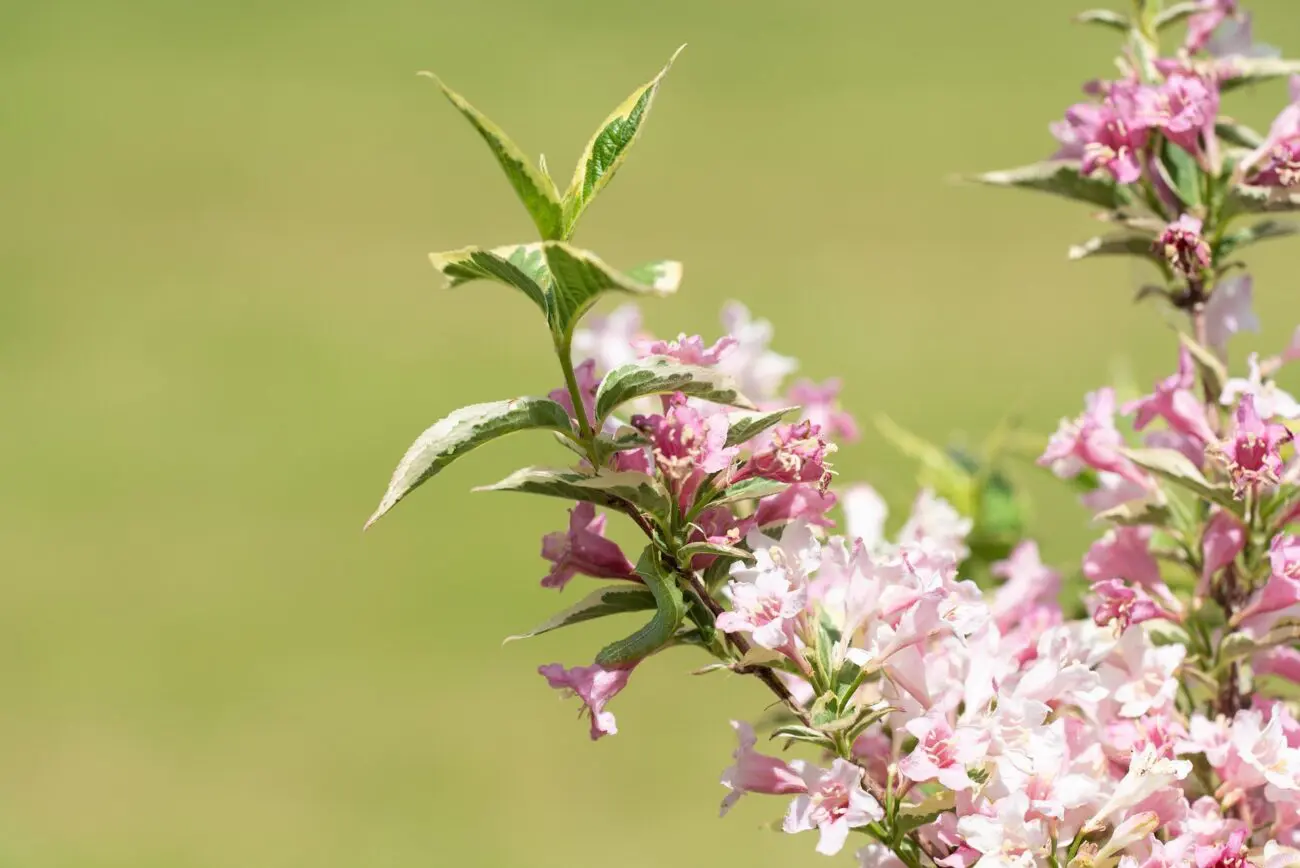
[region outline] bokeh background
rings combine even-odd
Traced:
[[[728,717],[753,717],[768,700],[757,685],[726,676],[686,677],[698,660],[674,651],[643,668],[614,706],[623,732],[593,746],[574,712],[534,674],[539,662],[583,663],[620,625],[599,625],[503,647],[500,640],[571,600],[541,589],[537,537],[564,524],[563,504],[513,495],[467,495],[554,447],[523,436],[468,457],[365,536],[359,531],[402,450],[425,425],[462,403],[548,391],[558,380],[533,308],[502,288],[442,292],[427,251],[532,239],[532,229],[481,143],[417,70],[435,69],[563,177],[598,120],[687,41],[631,162],[589,213],[578,241],[619,265],[670,255],[688,264],[682,293],[645,311],[655,330],[716,335],[720,304],[737,297],[777,323],[777,349],[801,357],[805,375],[844,377],[846,402],[866,424],[881,411],[931,438],[980,437],[1008,415],[1045,434],[1120,366],[1144,383],[1172,366],[1171,328],[1156,309],[1129,301],[1144,273],[1122,262],[1067,263],[1066,247],[1093,234],[1084,209],[1055,199],[953,184],[952,174],[1029,162],[1053,149],[1045,129],[1090,77],[1109,74],[1114,37],[1068,24],[1076,4],[1007,0],[955,3],[512,0],[229,0],[225,2],[21,0],[5,4],[0,45],[0,864],[51,868],[315,868],[435,865],[606,866],[817,864],[811,841],[757,830],[785,805],[754,797],[719,823],[717,778],[733,746]],[[1265,348],[1278,348],[1300,317],[1293,246],[1252,249]],[[1068,494],[1025,468],[1046,555],[1072,568],[1090,531]],[[871,479],[901,511],[912,497],[912,470],[869,427],[866,438],[838,455],[842,480]],[[1268,40],[1300,54],[1300,20],[1287,0],[1257,0],[1257,27]],[[1232,111],[1263,126],[1284,100],[1280,84],[1233,100]]]

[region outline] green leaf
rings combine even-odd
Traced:
[[[543,623],[524,633],[507,637],[506,642],[532,638],[571,625],[608,616],[655,609],[655,597],[644,585],[628,583],[597,588],[574,605],[558,613]]]
[[[1264,136],[1249,126],[1232,122],[1220,120],[1215,126],[1216,134],[1220,139],[1228,144],[1253,150],[1262,146],[1265,140]]]
[[[849,728],[853,724],[856,717],[856,712],[842,714],[838,708],[838,698],[832,693],[827,693],[818,697],[814,702],[810,710],[810,720],[815,727],[826,732],[836,732]]]
[[[1170,185],[1185,206],[1184,210],[1191,210],[1198,207],[1202,203],[1201,186],[1202,173],[1194,157],[1181,148],[1166,140],[1163,146],[1162,164],[1167,173]]]
[[[647,546],[638,561],[635,569],[654,597],[656,611],[651,620],[631,635],[606,646],[596,655],[595,662],[604,667],[622,666],[650,655],[674,642],[679,627],[685,618],[686,606],[684,597],[673,576],[665,573],[660,564],[654,546]]]
[[[548,314],[552,328],[557,335],[566,338],[581,317],[605,291],[617,291],[635,295],[667,296],[676,291],[680,283],[682,272],[681,264],[673,261],[663,261],[641,266],[629,273],[620,273],[607,265],[593,253],[575,248],[562,242],[548,242],[542,246],[552,277]]]
[[[1220,74],[1219,85],[1220,93],[1227,93],[1249,85],[1300,74],[1300,61],[1277,58],[1256,58],[1234,57],[1230,61],[1232,69],[1230,73]]]
[[[573,179],[563,198],[563,238],[570,238],[584,209],[611,180],[622,165],[641,131],[661,82],[684,46],[672,55],[668,63],[652,80],[635,91],[607,117],[588,144],[579,160]]]
[[[448,288],[453,288],[475,280],[484,279],[496,281],[521,290],[546,314],[548,305],[547,296],[550,277],[540,243],[487,248],[470,247],[429,255],[431,263],[446,279]]]
[[[1198,2],[1181,2],[1169,6],[1154,17],[1153,22],[1156,29],[1160,30],[1174,25],[1201,10],[1202,4]]]
[[[1186,334],[1179,334],[1180,342],[1188,351],[1196,363],[1206,387],[1212,395],[1221,395],[1228,378],[1228,372],[1222,361],[1211,351],[1197,342],[1194,338]]]
[[[1073,246],[1068,250],[1068,259],[1075,260],[1096,256],[1117,255],[1130,255],[1148,259],[1153,259],[1152,248],[1153,236],[1137,232],[1118,232],[1091,238],[1082,244]]]
[[[1114,181],[1103,176],[1086,177],[1081,174],[1080,165],[1077,161],[1047,161],[1007,170],[990,172],[976,176],[974,180],[987,185],[1035,190],[1099,206],[1113,211],[1131,202],[1127,191],[1116,185]]]
[[[1121,454],[1140,467],[1205,499],[1219,504],[1239,514],[1241,506],[1233,500],[1230,490],[1225,486],[1211,484],[1194,464],[1184,455],[1176,450],[1160,448],[1142,448],[1138,449],[1121,449]]]
[[[1077,15],[1074,20],[1079,23],[1100,25],[1126,34],[1131,30],[1132,25],[1129,19],[1123,14],[1107,9],[1095,9],[1083,12]]]
[[[535,494],[576,501],[585,501],[608,507],[621,505],[619,499],[605,491],[578,484],[591,478],[586,474],[571,470],[540,467],[530,467],[519,470],[495,484],[473,488],[474,492],[487,491],[511,491]]]
[[[641,432],[628,426],[621,426],[612,434],[600,434],[596,436],[594,443],[598,459],[602,464],[615,453],[645,446],[649,444],[648,438]]]
[[[786,483],[755,477],[737,483],[724,489],[719,496],[709,501],[709,506],[714,506],[754,499],[758,499],[779,493],[787,487]]]
[[[387,489],[378,507],[366,523],[367,528],[390,510],[411,491],[458,458],[484,443],[515,432],[532,429],[547,429],[564,432],[572,431],[567,411],[557,403],[545,398],[526,397],[480,404],[460,408],[422,433],[407,451],[395,469]]]
[[[563,207],[554,184],[549,177],[537,169],[528,158],[499,127],[431,73],[422,73],[435,81],[449,100],[471,124],[488,145],[544,239],[558,239],[562,237]]]
[[[612,370],[600,384],[596,396],[595,407],[597,419],[602,421],[615,409],[626,402],[651,395],[677,392],[717,403],[752,409],[754,405],[740,393],[732,378],[714,369],[685,364],[667,356],[651,356]]]
[[[770,412],[749,412],[732,414],[729,419],[730,425],[725,443],[727,447],[736,446],[749,440],[766,430],[780,423],[784,417],[800,408],[790,407]]]
[[[1224,207],[1224,220],[1243,214],[1274,213],[1282,213],[1300,211],[1300,193],[1288,191],[1282,188],[1273,188],[1242,185],[1232,186],[1227,194]]]
[[[1124,526],[1136,526],[1147,525],[1163,527],[1167,525],[1172,515],[1167,505],[1143,500],[1124,503],[1095,515],[1096,520],[1101,520]]]
[[[1216,262],[1239,249],[1262,241],[1291,236],[1300,232],[1300,224],[1269,219],[1254,224],[1224,235],[1217,246],[1215,252]]]
[[[681,563],[685,564],[698,555],[711,555],[739,560],[749,563],[754,561],[754,555],[749,551],[732,546],[706,541],[701,541],[684,545],[678,552]]]
[[[672,502],[668,493],[660,483],[649,475],[635,471],[612,471],[600,469],[595,477],[588,477],[575,481],[575,485],[612,496],[631,504],[659,519],[666,519],[672,510]]]
[[[817,730],[805,726],[792,724],[778,727],[770,734],[773,739],[780,737],[791,741],[818,745],[833,750],[835,749],[834,743],[829,737]]]

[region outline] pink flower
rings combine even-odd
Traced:
[[[1300,538],[1289,534],[1280,534],[1271,541],[1269,554],[1271,573],[1267,581],[1250,604],[1235,615],[1234,622],[1239,623],[1249,618],[1286,609],[1300,602]]]
[[[1142,149],[1146,147],[1150,135],[1145,127],[1134,127],[1132,119],[1121,117],[1111,106],[1103,106],[1099,124],[1093,132],[1093,138],[1084,145],[1081,168],[1082,173],[1089,176],[1103,170],[1109,174],[1120,184],[1129,184],[1138,181],[1142,175],[1140,156]]]
[[[1238,14],[1237,0],[1201,0],[1201,11],[1189,17],[1184,47],[1190,53],[1194,53],[1204,48],[1214,31],[1230,17]]]
[[[757,477],[788,483],[817,483],[822,487],[829,483],[830,472],[824,460],[835,448],[822,437],[819,427],[810,422],[806,421],[776,428],[767,448],[751,457],[740,469],[732,481],[737,482],[748,478]]]
[[[736,348],[738,344],[737,339],[729,335],[718,339],[711,347],[705,347],[700,336],[688,336],[681,333],[676,340],[671,342],[660,340],[646,342],[641,347],[641,356],[665,356],[673,358],[685,364],[710,367],[718,364],[728,353]]]
[[[1238,829],[1231,833],[1227,842],[1215,846],[1207,845],[1197,846],[1195,850],[1195,860],[1196,868],[1251,868],[1252,863],[1248,860],[1247,847],[1248,829]]]
[[[1007,560],[997,562],[991,565],[990,572],[1006,581],[995,591],[992,609],[993,617],[999,628],[1005,633],[1043,604],[1054,604],[1062,586],[1060,573],[1044,565],[1041,561],[1037,544],[1031,540],[1024,540],[1013,550]]]
[[[754,643],[768,649],[793,651],[795,636],[799,621],[807,604],[808,594],[806,586],[794,586],[782,571],[773,570],[760,573],[752,582],[731,580],[728,585],[733,609],[717,616],[716,628],[727,633],[748,632]]]
[[[594,504],[585,502],[576,504],[569,512],[570,518],[568,532],[550,533],[543,538],[541,556],[554,564],[541,583],[543,587],[562,589],[577,573],[597,578],[639,580],[633,567],[616,543],[604,537],[605,515],[596,515]]]
[[[631,425],[650,437],[655,464],[674,492],[683,508],[688,506],[706,475],[727,469],[740,452],[737,446],[725,446],[730,423],[724,411],[711,409],[703,411],[690,404],[684,394],[676,393],[666,399],[664,415],[632,416]]]
[[[1229,439],[1213,445],[1210,450],[1225,466],[1232,480],[1235,498],[1241,499],[1247,490],[1256,488],[1263,484],[1277,484],[1283,465],[1279,447],[1293,439],[1291,433],[1282,425],[1264,422],[1256,410],[1253,394],[1245,394],[1240,400],[1235,415],[1236,424],[1233,436]]]
[[[1108,108],[1096,103],[1087,102],[1076,104],[1067,109],[1064,120],[1051,123],[1048,128],[1061,146],[1051,158],[1055,160],[1082,160],[1086,145],[1096,139],[1100,128],[1108,116]]]
[[[1214,127],[1219,108],[1218,83],[1212,79],[1208,81],[1195,75],[1174,72],[1156,91],[1156,125],[1171,142],[1194,156],[1201,156],[1203,151],[1200,141],[1203,134],[1209,142],[1214,137]],[[1199,220],[1196,232],[1200,234]]]
[[[838,379],[833,378],[817,384],[807,379],[801,379],[793,384],[788,394],[788,402],[802,407],[802,420],[809,421],[826,433],[828,437],[838,438],[846,442],[855,442],[860,435],[857,423],[851,415],[842,409],[838,400],[842,385]]]
[[[1153,244],[1153,251],[1162,255],[1176,272],[1188,278],[1197,278],[1211,266],[1211,253],[1210,246],[1201,235],[1202,221],[1198,218],[1185,214],[1175,222],[1168,225]]]
[[[1102,538],[1092,545],[1083,560],[1083,574],[1092,583],[1115,578],[1128,580],[1148,588],[1164,587],[1158,564],[1149,550],[1151,531],[1150,527],[1119,527],[1107,531]]]
[[[806,793],[798,796],[791,805],[783,824],[784,831],[790,834],[819,828],[821,836],[816,851],[826,855],[834,855],[842,849],[847,839],[850,829],[865,826],[883,818],[883,810],[877,801],[861,787],[863,769],[837,757],[829,771],[814,767],[807,767],[803,774],[807,789]]]
[[[584,405],[585,417],[590,426],[595,426],[594,402],[596,393],[600,384],[600,378],[595,374],[596,363],[595,359],[587,359],[575,367],[574,371],[579,389],[580,397]],[[549,392],[548,397],[565,408],[572,420],[578,418],[572,399],[566,386]]]
[[[1241,170],[1247,172],[1248,183],[1262,186],[1293,187],[1300,183],[1300,76],[1293,76],[1290,81],[1290,103],[1275,119],[1264,142],[1242,160]]]
[[[1203,444],[1214,440],[1214,434],[1207,421],[1203,404],[1191,390],[1195,384],[1195,370],[1194,361],[1187,347],[1181,347],[1179,354],[1178,368],[1175,373],[1156,384],[1154,393],[1126,404],[1121,410],[1126,415],[1136,413],[1134,424],[1135,430],[1142,430],[1157,418],[1163,418],[1173,430],[1196,439]]]
[[[968,768],[981,762],[988,751],[989,733],[973,727],[951,727],[944,712],[933,711],[924,717],[911,719],[906,725],[907,731],[918,739],[917,747],[899,762],[899,770],[914,782],[919,783],[934,780],[951,790],[958,791],[974,787],[976,782],[969,777]]]
[[[1108,579],[1093,584],[1093,590],[1099,598],[1099,604],[1093,614],[1093,620],[1099,627],[1115,621],[1122,632],[1134,624],[1161,618],[1174,620],[1173,616],[1162,608],[1142,589],[1132,587],[1120,579]]]
[[[594,360],[598,371],[606,373],[620,366],[634,362],[639,358],[635,347],[647,338],[641,330],[641,314],[636,304],[626,304],[615,309],[605,316],[591,315],[585,318],[583,326],[575,331],[573,339],[573,350],[575,358],[589,358]]]
[[[559,663],[539,667],[539,674],[545,677],[551,687],[581,698],[590,719],[590,733],[593,741],[606,735],[618,733],[614,715],[604,710],[606,704],[625,687],[635,664],[631,664],[621,668],[609,669],[596,665],[566,669]]]
[[[1256,676],[1269,675],[1280,677],[1300,685],[1300,649],[1284,646],[1277,646],[1255,656],[1252,662],[1252,667]]]
[[[801,483],[792,485],[777,494],[764,498],[759,503],[754,517],[757,527],[767,527],[799,520],[821,527],[834,527],[834,522],[826,515],[837,502],[836,495],[829,491],[821,491],[817,486]]]
[[[1300,405],[1293,396],[1278,387],[1274,380],[1265,378],[1257,353],[1250,353],[1247,359],[1249,378],[1230,378],[1225,384],[1220,399],[1223,404],[1228,405],[1236,403],[1242,395],[1249,394],[1253,397],[1255,409],[1263,421],[1278,417],[1285,419],[1294,419],[1300,417]]]
[[[771,402],[779,395],[782,381],[797,368],[797,360],[773,352],[770,347],[774,328],[769,321],[753,318],[749,310],[740,302],[730,302],[724,307],[721,319],[724,328],[737,342],[734,350],[721,357],[717,365],[719,370],[733,377],[739,385],[741,393],[756,402]]]
[[[724,816],[745,793],[757,793],[775,795],[802,793],[807,792],[807,784],[795,768],[781,760],[755,751],[756,739],[753,729],[748,723],[737,721],[730,722],[738,737],[739,745],[733,753],[734,764],[723,772],[720,782],[731,791],[722,802],[720,814]]]
[[[1218,280],[1205,307],[1206,341],[1211,348],[1222,351],[1232,335],[1242,331],[1259,332],[1260,322],[1253,309],[1253,280],[1250,275],[1243,274]]]
[[[1202,541],[1203,561],[1202,586],[1207,589],[1211,577],[1220,570],[1229,565],[1244,548],[1246,540],[1246,529],[1230,512],[1219,509],[1204,529]]]
[[[1085,413],[1074,420],[1062,420],[1057,432],[1052,436],[1045,451],[1038,461],[1039,465],[1051,467],[1057,477],[1070,478],[1078,475],[1085,468],[1112,473],[1146,489],[1151,485],[1148,477],[1119,452],[1125,444],[1114,423],[1115,397],[1113,389],[1105,387],[1087,395]]]

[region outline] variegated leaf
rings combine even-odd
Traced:
[[[732,378],[714,369],[686,364],[665,356],[652,356],[618,368],[608,374],[598,388],[595,407],[597,418],[602,420],[621,404],[649,395],[679,392],[716,403],[751,409],[755,406],[738,391],[738,387]]]
[[[1224,206],[1224,219],[1243,214],[1260,213],[1280,213],[1300,211],[1300,193],[1292,192],[1282,188],[1274,188],[1243,185],[1236,185],[1228,192]]]
[[[736,413],[729,417],[730,425],[726,439],[725,446],[729,447],[738,445],[747,441],[766,430],[780,423],[785,417],[799,409],[798,407],[790,407],[774,411],[766,412],[760,411]]]
[[[1239,249],[1262,241],[1291,236],[1300,232],[1300,224],[1272,219],[1262,221],[1224,235],[1216,247],[1216,262]]]
[[[563,242],[546,242],[543,248],[552,278],[549,314],[552,329],[562,338],[567,338],[580,318],[605,291],[616,291],[630,294],[664,296],[675,292],[680,283],[682,271],[680,263],[669,261],[658,262],[636,268],[628,273],[622,273],[610,267],[593,253],[573,247]]]
[[[1152,258],[1152,236],[1136,232],[1119,232],[1095,237],[1079,245],[1072,246],[1068,252],[1069,260],[1076,260],[1096,256],[1119,255],[1131,255],[1146,258]]]
[[[608,616],[655,609],[656,605],[654,596],[643,584],[630,583],[607,586],[596,589],[574,605],[558,613],[549,619],[524,633],[507,637],[506,642],[531,638],[571,625]]]
[[[557,189],[549,177],[534,166],[530,159],[512,142],[502,129],[475,108],[460,95],[448,87],[432,73],[422,73],[435,81],[448,99],[472,125],[490,148],[515,191],[529,213],[544,239],[559,239],[562,235],[563,207]]]
[[[539,467],[529,467],[519,470],[495,484],[477,487],[473,491],[514,491],[541,495],[576,501],[585,501],[608,507],[619,505],[619,500],[608,492],[578,484],[590,477],[586,474],[571,470]]]
[[[1230,71],[1220,70],[1219,85],[1221,93],[1227,93],[1249,85],[1300,74],[1300,60],[1264,57],[1257,58],[1233,57],[1222,64],[1229,67]]]
[[[1223,506],[1240,516],[1241,505],[1234,500],[1228,486],[1210,483],[1191,460],[1177,450],[1165,448],[1134,448],[1119,450],[1123,455],[1138,466],[1200,497]]]
[[[563,239],[571,237],[577,222],[585,208],[612,179],[624,161],[640,133],[648,116],[660,84],[685,45],[677,50],[664,68],[649,82],[636,90],[606,118],[583,152],[563,201]]]
[[[1130,203],[1129,193],[1105,176],[1087,177],[1082,175],[1079,162],[1073,161],[1047,161],[1007,170],[990,172],[975,176],[974,180],[987,185],[1019,188],[1041,191],[1076,201],[1086,202],[1112,211]]]
[[[1264,136],[1252,128],[1243,124],[1221,120],[1214,125],[1217,136],[1226,143],[1253,150],[1260,147],[1265,141]]]
[[[788,487],[786,483],[755,477],[734,484],[726,488],[715,498],[709,499],[708,506],[715,506],[755,499],[759,499],[779,493]]]
[[[493,280],[522,290],[545,314],[548,308],[547,296],[550,277],[541,243],[533,243],[487,249],[471,247],[446,252],[429,254],[431,263],[446,278],[449,289],[479,279]]]
[[[441,420],[421,434],[407,451],[395,469],[387,489],[378,507],[366,523],[367,528],[389,511],[410,492],[458,458],[484,443],[515,432],[532,429],[548,429],[558,431],[571,431],[571,424],[566,410],[560,404],[545,398],[526,397],[462,407]]]
[[[1079,23],[1100,25],[1126,34],[1130,31],[1132,25],[1128,17],[1118,12],[1106,9],[1094,9],[1079,13],[1074,20]]]
[[[574,481],[575,485],[613,496],[634,505],[653,516],[664,519],[671,511],[672,503],[668,493],[660,483],[649,475],[635,471],[610,471],[602,469],[594,476]]]

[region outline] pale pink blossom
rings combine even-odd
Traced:
[[[1074,420],[1063,419],[1056,433],[1052,435],[1045,451],[1038,461],[1040,465],[1050,467],[1059,478],[1070,478],[1077,476],[1086,468],[1112,473],[1144,488],[1149,488],[1151,484],[1147,476],[1119,452],[1125,444],[1114,423],[1115,397],[1113,389],[1105,387],[1087,395],[1085,413]]]
[[[1289,534],[1278,534],[1270,543],[1270,574],[1265,583],[1244,609],[1238,612],[1234,620],[1238,623],[1257,616],[1284,610],[1300,602],[1300,538]]]
[[[991,814],[971,814],[958,818],[958,830],[968,846],[983,855],[977,864],[986,868],[1031,868],[1037,864],[1036,855],[1044,851],[1051,842],[1046,823],[1040,819],[1027,819],[1030,806],[1028,794],[1013,793],[994,803]]]
[[[1223,351],[1230,337],[1240,332],[1260,332],[1260,321],[1253,308],[1253,278],[1247,274],[1239,274],[1217,280],[1204,309],[1206,336],[1206,341],[1210,348]]]
[[[737,347],[738,341],[730,335],[718,339],[713,345],[706,347],[700,335],[688,336],[682,333],[673,341],[658,340],[646,341],[640,344],[639,348],[641,356],[663,356],[672,358],[685,364],[710,367],[718,364],[726,355]]]
[[[995,590],[992,615],[1000,630],[1007,631],[1041,605],[1054,604],[1061,588],[1061,574],[1045,565],[1041,561],[1037,544],[1031,540],[1024,540],[1011,552],[1007,560],[996,562],[990,566],[990,572],[1005,581]]]
[[[550,686],[581,699],[590,720],[590,733],[593,740],[618,732],[614,715],[605,710],[605,705],[625,687],[635,664],[614,668],[606,668],[596,664],[589,666],[566,669],[559,663],[540,666],[538,672],[545,677]]]
[[[1276,676],[1300,685],[1300,649],[1286,646],[1277,646],[1255,656],[1252,661],[1252,667],[1256,676]]]
[[[770,321],[753,318],[747,308],[739,302],[730,302],[723,309],[722,322],[725,329],[736,342],[735,348],[717,361],[717,369],[733,377],[739,385],[741,393],[756,402],[771,402],[779,396],[784,379],[797,368],[797,362],[792,358],[777,354],[770,349],[773,330]]]
[[[728,588],[733,608],[719,615],[716,620],[717,629],[727,633],[749,633],[755,645],[774,650],[793,649],[799,621],[807,603],[808,594],[806,586],[794,586],[782,571],[764,572],[751,582],[730,581]]]
[[[789,485],[780,492],[762,499],[759,503],[754,519],[756,525],[761,528],[798,520],[820,527],[834,527],[834,521],[826,514],[836,505],[837,497],[832,491],[822,491],[819,486],[801,483]]]
[[[1219,508],[1215,513],[1206,526],[1202,536],[1203,569],[1202,574],[1202,589],[1208,590],[1210,580],[1215,573],[1232,563],[1244,548],[1246,540],[1246,529],[1237,518],[1227,511]]]
[[[885,542],[885,524],[889,509],[883,499],[870,485],[858,484],[843,490],[841,497],[841,503],[845,514],[847,533],[850,539],[859,540],[868,551],[879,550]]]
[[[585,318],[581,327],[575,330],[573,338],[573,352],[576,359],[593,359],[598,372],[603,374],[623,365],[635,362],[638,358],[637,345],[647,338],[641,330],[641,313],[636,304],[627,304],[616,308],[607,315],[591,315]]]
[[[988,733],[974,726],[951,727],[944,713],[932,712],[923,717],[910,720],[904,728],[919,741],[914,750],[899,762],[899,770],[914,782],[921,783],[934,780],[951,790],[963,790],[975,786],[975,781],[969,776],[968,769],[982,761],[988,750]]]
[[[1229,18],[1238,15],[1238,7],[1237,0],[1200,0],[1200,11],[1188,18],[1187,31],[1184,47],[1189,53],[1194,53],[1204,48],[1214,32]]]
[[[1256,410],[1253,396],[1247,393],[1241,397],[1235,415],[1235,430],[1229,439],[1212,445],[1211,451],[1225,467],[1232,481],[1235,496],[1240,500],[1248,490],[1253,490],[1263,485],[1272,485],[1278,482],[1283,463],[1278,449],[1293,438],[1291,434],[1284,426],[1265,422]]]
[[[1107,531],[1102,537],[1090,547],[1083,560],[1083,574],[1090,581],[1094,583],[1110,579],[1123,579],[1148,589],[1170,603],[1175,603],[1175,599],[1162,578],[1158,563],[1150,550],[1152,530],[1149,526],[1121,526]]]
[[[793,794],[806,792],[807,785],[796,767],[781,760],[755,751],[756,739],[753,729],[747,722],[731,721],[731,725],[736,732],[739,744],[733,754],[734,764],[723,771],[720,783],[731,790],[721,804],[720,814],[724,816],[745,793],[757,793],[775,795]]]
[[[817,852],[827,855],[834,855],[842,849],[852,828],[858,828],[883,819],[883,811],[880,805],[861,785],[863,769],[842,759],[836,758],[829,771],[807,765],[803,774],[807,792],[796,797],[785,817],[783,828],[788,834],[817,829],[821,832]]]
[[[1262,419],[1267,420],[1275,418],[1288,419],[1300,418],[1300,404],[1288,393],[1280,389],[1273,380],[1264,378],[1257,353],[1250,353],[1248,359],[1249,378],[1231,378],[1225,384],[1220,400],[1225,405],[1231,406],[1239,401],[1241,396],[1249,394],[1253,397],[1256,411]]]
[[[1186,347],[1180,347],[1177,372],[1155,384],[1155,390],[1152,394],[1128,403],[1121,410],[1126,415],[1135,413],[1134,430],[1142,430],[1158,417],[1164,419],[1172,430],[1197,439],[1202,445],[1215,439],[1206,417],[1203,401],[1192,391],[1196,382],[1195,364],[1190,352]]]
[[[541,582],[543,587],[561,589],[576,575],[581,574],[596,578],[639,580],[633,567],[618,545],[604,536],[606,516],[596,514],[594,504],[583,502],[575,505],[569,512],[569,526],[567,531],[548,534],[542,540],[542,557],[552,562],[552,568]]]
[[[807,379],[798,380],[791,387],[787,397],[789,403],[801,407],[802,411],[801,419],[812,423],[823,431],[829,437],[851,443],[859,439],[860,434],[858,426],[853,416],[843,409],[838,399],[842,386],[839,379],[833,378],[819,384]]]
[[[1190,761],[1167,758],[1150,745],[1132,755],[1127,772],[1115,787],[1108,799],[1095,813],[1085,828],[1098,827],[1109,818],[1134,807],[1156,793],[1187,777],[1193,769]]]

